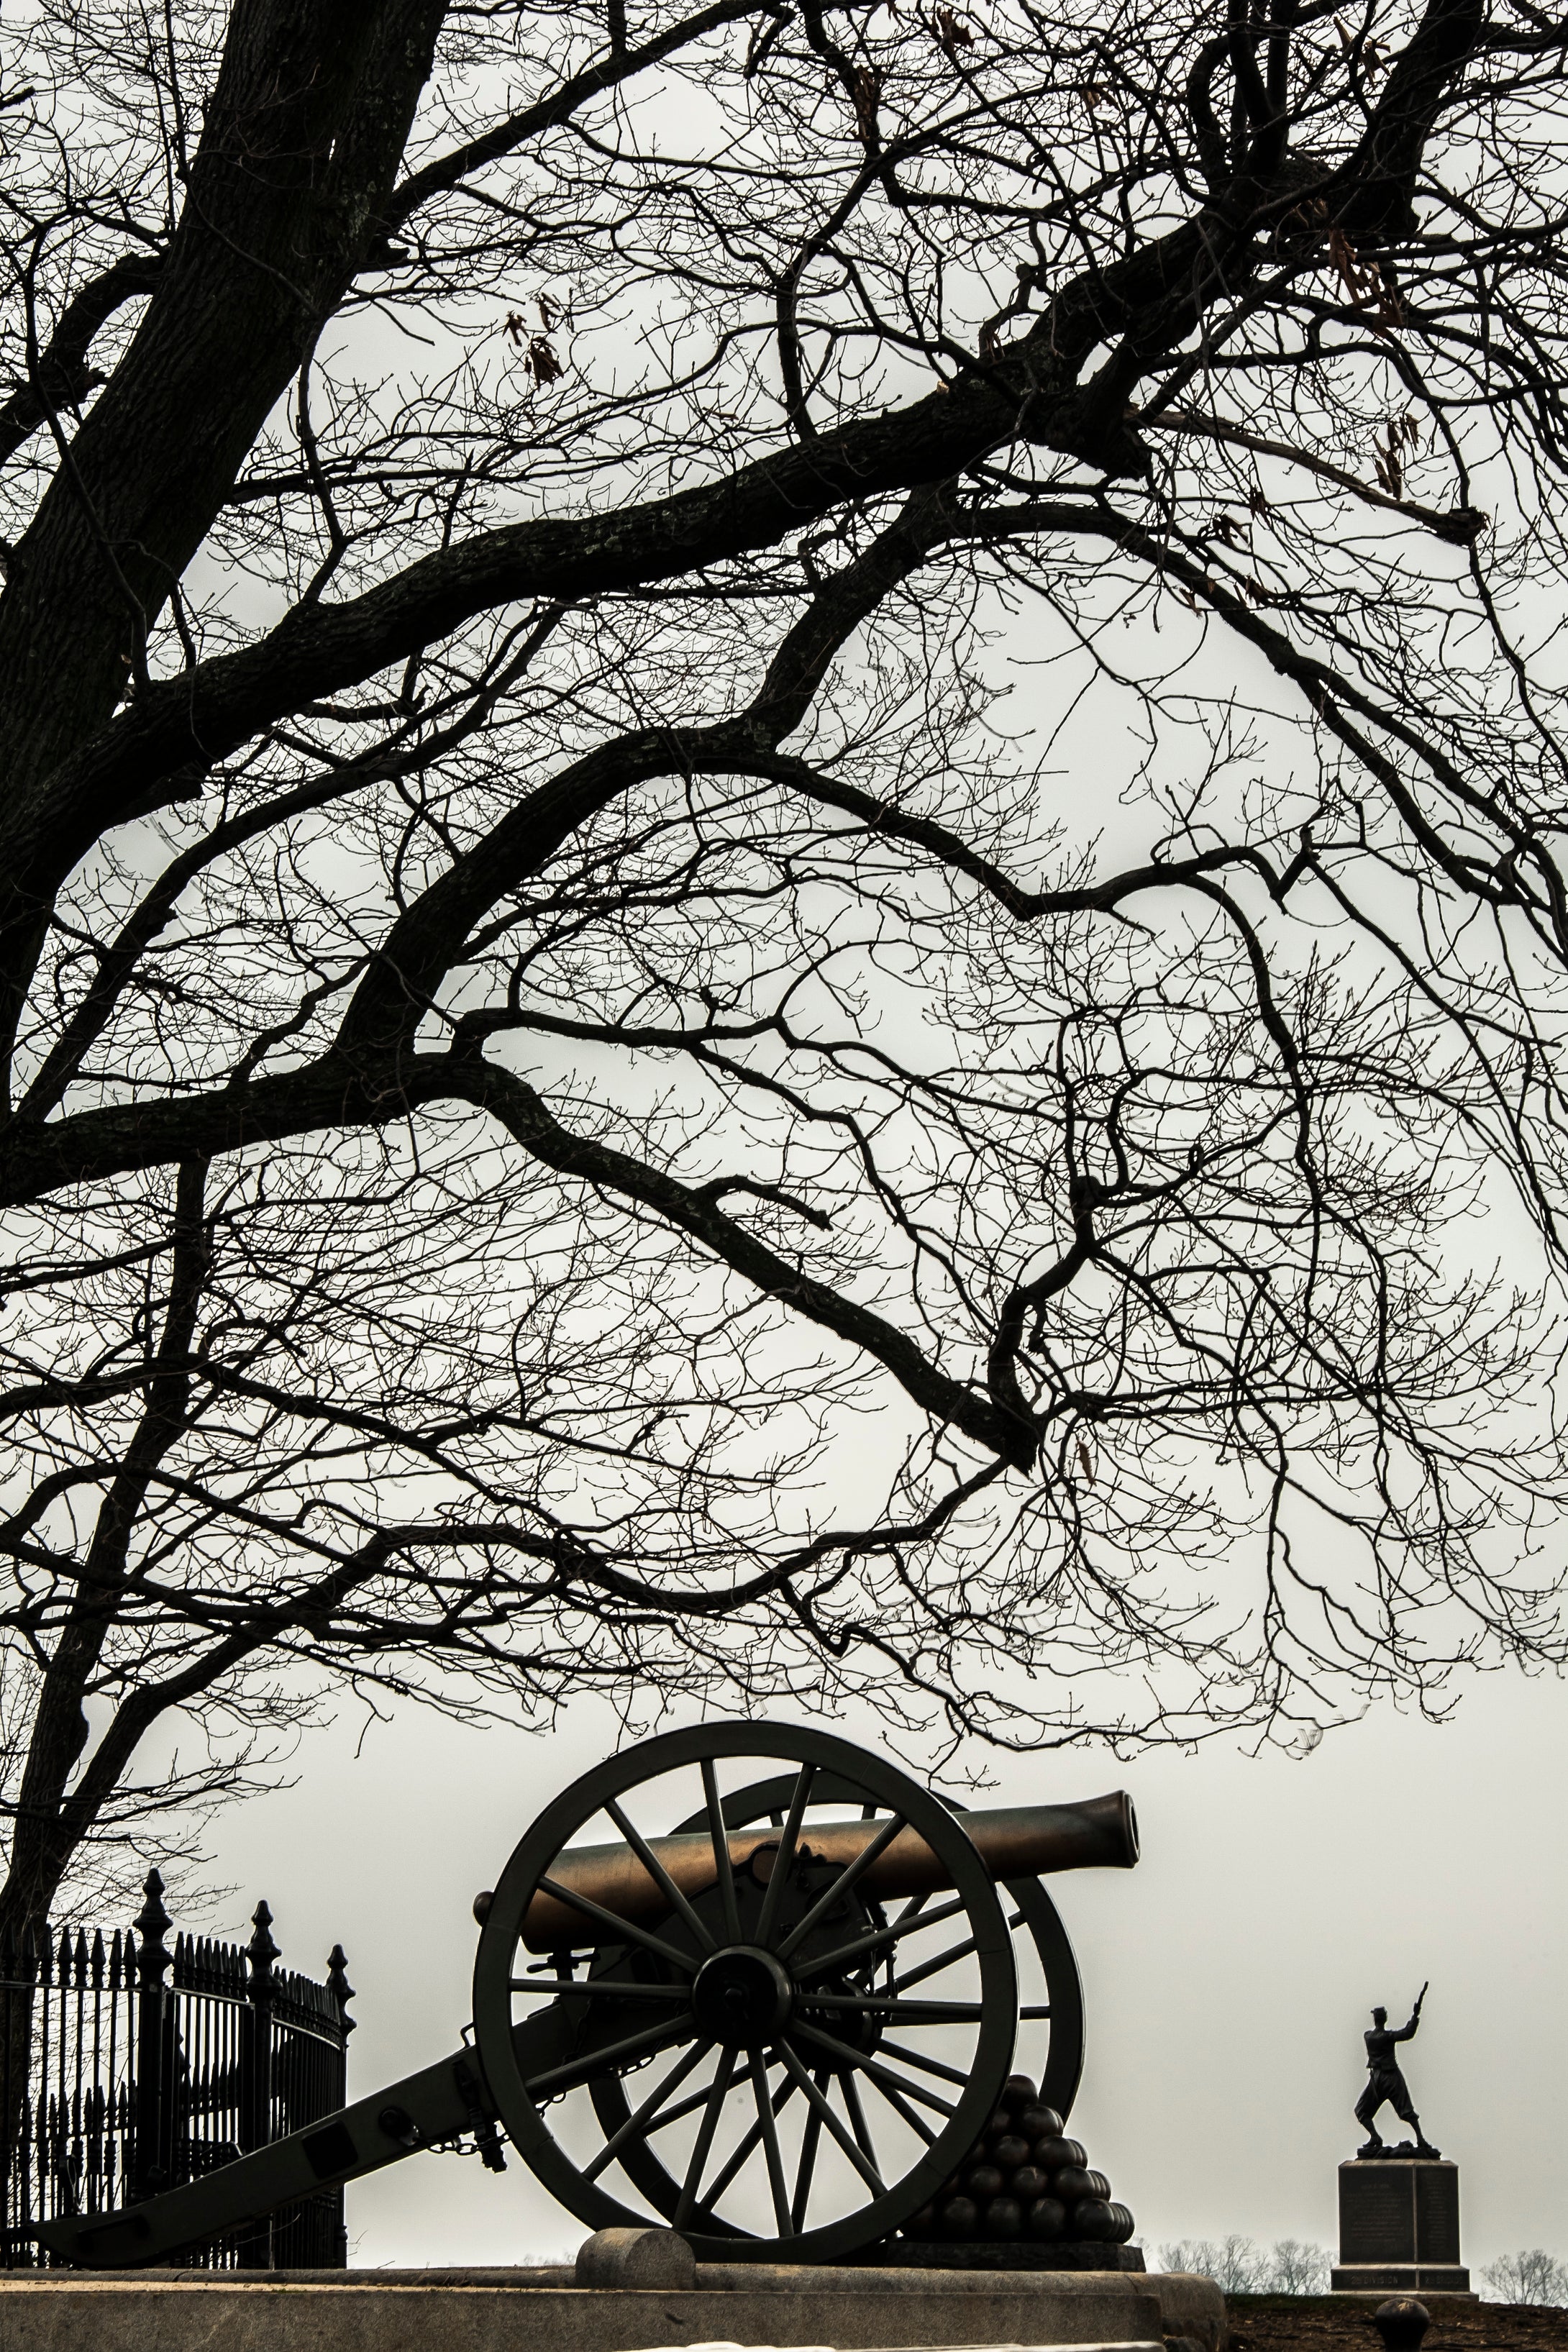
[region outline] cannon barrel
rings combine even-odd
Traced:
[[[995,1882],[1091,1867],[1132,1867],[1139,1857],[1136,1819],[1130,1797],[1121,1791],[1079,1803],[966,1812],[960,1817],[989,1874]],[[630,1844],[567,1848],[549,1872],[550,1888],[536,1894],[524,1918],[523,1939],[529,1949],[544,1953],[577,1943],[612,1941],[612,1930],[563,1898],[574,1894],[627,1921],[646,1925],[669,1909],[667,1894]],[[946,1889],[952,1883],[935,1853],[914,1829],[904,1827],[862,1874],[858,1884],[878,1896],[908,1896]],[[715,1884],[715,1854],[710,1835],[705,1832],[650,1839],[647,1845],[674,1885],[689,1898]],[[860,1855],[887,1824],[873,1819],[805,1824],[799,1848],[816,1861],[846,1865]],[[779,1829],[764,1824],[729,1833],[731,1868],[765,1885],[780,1839]],[[489,1896],[480,1895],[473,1907],[481,1921],[488,1912]]]

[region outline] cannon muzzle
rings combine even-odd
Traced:
[[[1132,1867],[1140,1856],[1136,1820],[1131,1798],[1121,1791],[1079,1803],[967,1812],[962,1821],[991,1877],[998,1882],[1090,1867]],[[647,1925],[669,1908],[667,1894],[630,1844],[567,1848],[549,1872],[551,1891],[536,1893],[524,1919],[523,1943],[536,1953],[612,1938],[601,1922],[566,1899],[574,1893],[630,1922]],[[878,1896],[908,1896],[946,1889],[952,1884],[936,1855],[919,1832],[906,1826],[863,1872],[858,1884]],[[715,1854],[710,1836],[705,1831],[650,1840],[647,1845],[670,1880],[689,1898],[715,1884]],[[847,1865],[873,1842],[886,1823],[858,1820],[805,1825],[799,1849],[816,1861]],[[766,1825],[730,1832],[728,1843],[731,1869],[765,1885],[781,1841],[777,1828]],[[473,1907],[481,1921],[489,1912],[489,1896],[479,1895]]]

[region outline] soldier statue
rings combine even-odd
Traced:
[[[1413,2039],[1418,2029],[1422,2007],[1427,1987],[1424,1984],[1404,2029],[1390,2029],[1385,2010],[1376,2006],[1371,2012],[1374,2023],[1364,2034],[1369,2074],[1367,2085],[1354,2111],[1358,2123],[1370,2134],[1367,2142],[1358,2152],[1360,2158],[1373,2158],[1388,2152],[1373,2121],[1384,2103],[1391,2104],[1398,2116],[1415,2129],[1415,2156],[1436,2159],[1440,2152],[1426,2140],[1406,2084],[1395,2056],[1395,2045]]]

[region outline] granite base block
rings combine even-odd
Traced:
[[[859,2258],[862,2262],[894,2267],[964,2271],[1018,2272],[1110,2272],[1141,2275],[1147,2270],[1142,2251],[1137,2247],[1089,2242],[1059,2241],[1055,2242],[966,2241],[961,2242],[889,2240]]]
[[[1384,2158],[1347,2160],[1339,2167],[1340,2269],[1405,2274],[1413,2265],[1422,2271],[1456,2270],[1461,2265],[1458,2168],[1451,2160]]]
[[[1331,2287],[1336,2293],[1422,2294],[1431,2292],[1468,2293],[1471,2287],[1468,2268],[1460,2264],[1421,2263],[1339,2264],[1331,2273]]]

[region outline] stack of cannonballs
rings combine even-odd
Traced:
[[[1065,2137],[1061,2116],[1041,2104],[1037,2086],[1027,2076],[1012,2075],[975,2148],[933,2200],[903,2226],[904,2238],[941,2242],[1070,2242],[1120,2244],[1131,2239],[1135,2224],[1129,2208],[1110,2199],[1110,2183],[1103,2174],[1089,2168],[1083,2144]]]

